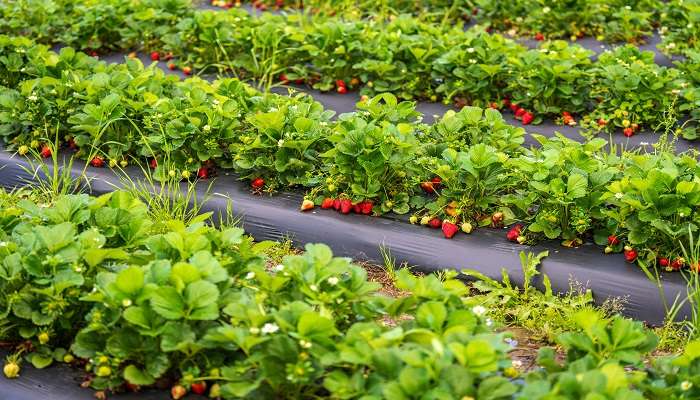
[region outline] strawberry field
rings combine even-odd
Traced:
[[[34,381],[57,370],[80,381],[54,385],[69,388],[65,398],[190,398],[313,399],[700,399],[700,168],[697,138],[700,134],[700,2],[696,0],[597,1],[277,0],[195,2],[188,0],[17,0],[0,3],[0,187],[0,343],[6,358],[0,398],[37,399],[43,395],[19,384],[26,369]],[[510,329],[525,329],[541,349],[527,369],[514,356],[519,346]],[[384,264],[383,278],[376,280],[359,263]]]

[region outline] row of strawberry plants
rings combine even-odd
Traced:
[[[98,390],[98,399],[110,392],[135,391],[150,387],[169,388],[173,400],[183,398],[189,391],[218,398],[451,399],[505,399],[654,398],[689,399],[700,396],[700,342],[689,342],[683,354],[656,358],[646,365],[644,360],[659,341],[639,323],[617,316],[607,320],[585,311],[572,316],[580,330],[560,335],[557,340],[567,357],[560,361],[552,348],[541,349],[536,370],[522,373],[508,355],[514,345],[509,333],[495,333],[487,310],[466,297],[469,290],[454,272],[418,277],[403,269],[396,274],[396,286],[408,294],[390,299],[378,293],[379,284],[368,281],[366,271],[345,258],[335,258],[326,245],[307,245],[303,255],[286,256],[279,264],[268,266],[264,253],[271,243],[255,243],[238,228],[217,229],[205,224],[206,214],[186,226],[182,221],[159,221],[156,231],[144,204],[127,192],[115,192],[96,198],[80,195],[59,196],[49,204],[38,204],[29,200],[5,201],[0,208],[0,294],[2,340],[15,348],[2,369],[7,378],[20,377],[22,359],[41,369],[60,361],[85,370],[85,385]]]
[[[642,43],[657,29],[663,40],[659,48],[670,54],[676,54],[690,48],[697,48],[697,41],[700,36],[700,3],[696,0],[674,0],[670,1],[652,0],[637,1],[623,0],[606,1],[594,0],[582,0],[556,3],[533,0],[520,0],[505,2],[496,2],[488,0],[463,1],[446,4],[442,1],[431,0],[402,2],[392,2],[390,6],[372,1],[373,8],[362,2],[343,0],[254,0],[251,5],[263,11],[269,8],[277,10],[286,8],[311,10],[318,13],[341,14],[346,18],[355,18],[366,14],[368,9],[381,15],[388,14],[411,13],[423,19],[453,20],[460,17],[466,20],[473,19],[493,30],[504,32],[511,36],[530,37],[540,40],[547,38],[568,38],[574,41],[584,36],[593,37],[600,41]],[[228,8],[241,5],[241,1],[213,0],[212,5]]]
[[[56,150],[52,138],[95,166],[125,167],[134,160],[150,164],[157,180],[208,178],[220,170],[233,170],[243,179],[249,179],[255,193],[297,187],[309,189],[304,209],[315,204],[345,212],[413,214],[411,220],[444,229],[446,237],[454,236],[459,226],[466,233],[479,226],[499,227],[521,223],[508,237],[524,244],[547,238],[562,240],[571,247],[592,239],[610,252],[625,252],[629,262],[656,263],[671,270],[691,266],[682,259],[682,243],[687,243],[700,226],[700,171],[695,152],[676,156],[670,144],[650,152],[607,149],[608,142],[600,138],[581,143],[562,137],[538,137],[540,147],[524,148],[524,130],[507,124],[496,110],[468,107],[447,113],[433,125],[423,124],[413,102],[400,102],[388,93],[357,103],[358,111],[330,120],[333,114],[304,94],[291,97],[261,93],[235,79],[222,79],[212,83],[196,78],[180,81],[154,66],[144,67],[137,59],[121,64],[108,64],[66,47],[57,54],[23,38],[0,38],[4,51],[15,59],[14,67],[0,72],[0,83],[17,86],[0,90],[0,137],[22,156],[34,151],[46,157]]]
[[[13,28],[12,21],[0,30],[27,34],[50,29],[54,20],[64,33],[57,39],[68,45],[86,48],[89,53],[123,48],[142,48],[152,51],[153,60],[168,59],[171,70],[180,67],[187,73],[212,69],[233,72],[238,76],[282,84],[290,82],[304,83],[321,90],[336,90],[340,93],[358,89],[364,95],[391,92],[404,99],[438,99],[461,106],[467,104],[500,108],[510,105],[522,123],[538,123],[545,118],[555,118],[561,123],[576,124],[576,115],[584,116],[580,123],[588,132],[619,131],[630,137],[640,129],[655,130],[666,120],[671,109],[682,118],[696,116],[698,78],[694,72],[693,53],[689,52],[689,61],[680,63],[676,69],[656,65],[652,52],[641,52],[631,45],[604,53],[597,61],[591,61],[592,51],[560,41],[542,43],[539,49],[528,50],[496,34],[489,34],[478,28],[465,31],[460,27],[438,27],[404,16],[388,22],[379,20],[345,21],[336,18],[264,15],[257,18],[240,9],[226,12],[198,11],[187,7],[185,2],[160,4],[158,0],[143,3],[143,10],[130,11],[124,0],[114,0],[97,7],[89,4],[75,7],[81,11],[70,15],[76,21],[67,27],[63,17],[48,18],[34,28]],[[696,124],[686,124],[683,130],[685,138],[694,139],[697,135]]]

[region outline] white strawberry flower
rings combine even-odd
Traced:
[[[331,286],[334,286],[338,284],[339,280],[338,278],[333,276],[334,277],[329,277],[327,281]]]
[[[251,280],[255,278],[255,273],[253,272],[249,272],[246,276],[245,278],[249,280]]]
[[[614,197],[619,200],[620,198],[621,200],[624,196],[624,194],[620,192],[616,192],[618,193],[615,193]]]
[[[261,332],[264,334],[271,334],[276,332],[279,330],[279,326],[277,324],[273,323],[267,323],[262,327]]]
[[[472,47],[469,47],[467,50],[468,53],[474,53],[475,51],[476,50]]]
[[[279,264],[274,267],[274,269],[275,271],[280,272],[284,270],[285,269],[284,265],[280,264]]]
[[[472,307],[472,311],[478,316],[484,315],[486,313],[487,309],[484,307],[480,305],[479,305]]]
[[[309,288],[310,290],[316,292],[314,291],[318,291],[318,287],[314,284],[310,285]]]
[[[545,14],[550,12],[551,10],[551,8],[547,6],[545,6],[542,10],[543,14],[544,12]]]
[[[690,389],[693,386],[692,383],[686,380],[687,381],[683,381],[680,386],[681,386],[681,390],[686,391]]]

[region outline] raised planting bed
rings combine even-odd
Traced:
[[[272,196],[251,194],[250,188],[234,176],[223,175],[210,182],[199,182],[196,187],[199,200],[211,195],[201,210],[225,215],[230,206],[234,215],[241,218],[242,227],[257,240],[279,240],[290,238],[297,245],[322,242],[328,244],[337,256],[382,263],[382,248],[386,249],[398,263],[406,263],[416,270],[430,272],[448,269],[473,269],[495,279],[501,279],[501,270],[505,269],[515,283],[521,284],[523,279],[519,256],[522,251],[537,252],[548,250],[550,255],[542,262],[541,272],[549,276],[554,292],[567,292],[572,281],[591,289],[598,305],[611,297],[624,300],[624,314],[654,325],[662,324],[666,313],[665,306],[655,282],[649,280],[637,266],[624,262],[622,255],[604,255],[601,247],[588,243],[578,248],[565,248],[553,242],[532,246],[524,246],[510,243],[505,240],[505,229],[480,229],[469,235],[459,235],[451,240],[444,239],[440,231],[407,224],[406,217],[374,217],[354,215],[347,216],[328,210],[315,209],[310,212],[298,211],[303,196],[299,193],[282,193]],[[43,174],[43,169],[36,174],[27,173],[37,164],[0,150],[0,185],[6,188],[14,188],[37,182]],[[108,169],[87,168],[83,162],[76,160],[72,166],[71,175],[77,179],[84,172],[90,183],[88,190],[95,195],[111,192],[125,185],[124,172],[116,173]],[[684,300],[686,293],[686,283],[680,273],[663,274],[662,282],[665,299],[672,303],[677,296]],[[125,172],[132,181],[143,175],[143,170],[128,166]],[[690,316],[689,307],[683,307],[677,317],[681,319]]]

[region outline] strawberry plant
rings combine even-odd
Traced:
[[[284,186],[319,184],[317,167],[320,163],[320,154],[330,149],[327,138],[330,133],[329,120],[333,112],[324,109],[320,104],[311,100],[308,95],[295,101],[289,101],[280,97],[272,97],[255,105],[260,110],[246,118],[246,125],[240,134],[235,137],[228,146],[228,150],[233,154],[233,167],[245,178],[261,177],[269,181],[275,180]]]
[[[513,78],[508,81],[507,91],[513,104],[535,112],[534,122],[537,123],[542,120],[542,115],[559,115],[563,112],[578,113],[585,110],[588,97],[587,91],[590,77],[588,70],[591,64],[590,58],[592,52],[576,45],[572,46],[563,41],[547,42],[536,50],[530,50],[521,55],[511,56],[508,61],[511,65]]]
[[[617,175],[616,159],[604,160],[596,154],[606,145],[606,140],[596,139],[582,144],[558,135],[550,139],[537,136],[538,141],[542,144],[542,148],[534,148],[514,161],[518,166],[517,173],[524,175],[520,178],[528,182],[527,189],[518,190],[517,193],[504,199],[506,203],[512,204],[532,222],[527,227],[527,231],[536,235],[542,233],[549,239],[563,238],[565,245],[572,246],[581,244],[586,234],[593,228],[592,222],[600,216],[601,208],[604,204],[607,184]]]
[[[696,0],[669,0],[665,5],[660,16],[660,26],[658,31],[662,38],[662,42],[658,47],[664,52],[668,54],[683,54],[690,50],[697,50],[700,43],[700,1]]]
[[[437,147],[441,149],[445,147],[457,150],[480,143],[486,144],[493,147],[499,151],[510,154],[518,153],[524,141],[525,129],[515,127],[507,123],[498,111],[490,108],[484,109],[477,107],[465,107],[457,112],[449,110],[437,121],[432,125],[429,133],[431,142],[438,144]]]
[[[465,98],[470,104],[485,106],[495,100],[502,98],[509,78],[509,72],[508,57],[523,52],[524,48],[498,35],[490,35],[484,32],[468,30],[459,41],[445,50],[433,63],[433,69],[432,76],[439,84],[435,90],[436,94],[441,94],[447,101],[458,98]]]
[[[600,232],[595,239],[599,244],[603,244],[605,235],[614,234],[624,237],[631,246],[648,249],[642,256],[650,262],[660,258],[674,259],[683,256],[679,243],[688,241],[688,235],[698,230],[698,216],[695,211],[700,201],[700,185],[697,181],[698,165],[696,158],[687,155],[674,157],[669,154],[640,154],[630,157],[625,166],[625,175],[610,182],[604,198],[607,203],[614,206],[603,211],[608,223],[607,232]]]
[[[355,202],[371,200],[380,206],[381,212],[392,211],[402,215],[409,211],[409,200],[414,188],[412,178],[416,176],[415,163],[417,157],[418,143],[416,127],[408,122],[417,116],[414,103],[404,102],[399,103],[392,94],[383,94],[358,105],[359,113],[340,115],[340,120],[329,140],[335,147],[322,155],[330,166],[326,189],[329,195],[335,197],[346,197]]]
[[[447,220],[454,224],[462,222],[473,223],[484,226],[492,224],[491,216],[495,212],[502,212],[505,216],[504,224],[513,221],[515,216],[510,209],[501,206],[500,198],[515,188],[519,183],[516,178],[508,169],[508,156],[485,144],[479,143],[465,148],[459,152],[452,149],[446,149],[442,154],[442,159],[435,168],[434,175],[441,177],[441,184],[445,188],[440,190],[438,198],[433,202],[427,204],[425,212],[432,217],[438,216],[441,220]]]
[[[700,51],[688,51],[686,55],[688,60],[678,63],[678,66],[684,79],[680,84],[680,103],[678,110],[682,113],[687,113],[690,118],[690,122],[686,123],[683,127],[682,133],[683,137],[689,140],[696,140],[700,134],[698,124],[700,121]]]
[[[645,128],[655,129],[664,119],[664,112],[673,107],[677,100],[677,86],[678,70],[657,65],[654,61],[654,53],[649,51],[643,52],[630,44],[601,54],[592,71],[593,81],[590,97],[596,104],[595,108],[583,124],[594,131],[623,129],[626,136],[630,136],[640,129]]]

